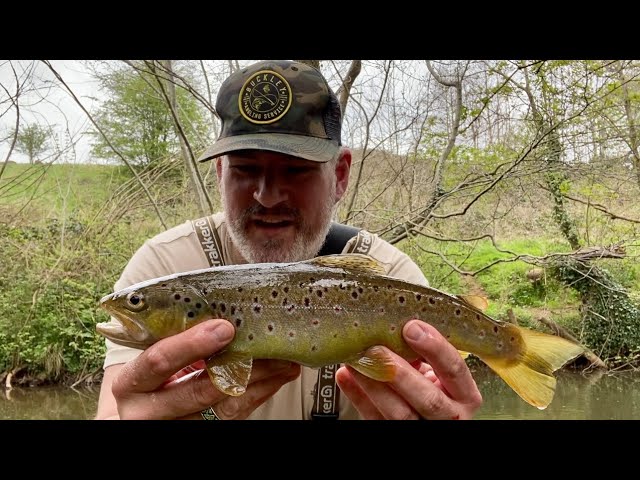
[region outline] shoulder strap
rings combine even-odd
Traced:
[[[337,420],[339,416],[339,392],[335,380],[335,373],[339,366],[338,364],[323,366],[319,371],[314,393],[315,399],[311,417],[315,420]],[[317,256],[341,253],[349,240],[357,235],[357,239],[347,251],[351,252],[367,254],[371,246],[371,235],[366,231],[350,226],[337,223],[332,224],[324,244]]]
[[[214,224],[212,215],[210,215],[196,220],[192,220],[193,227],[197,234],[200,244],[211,267],[220,266],[225,264],[222,252],[221,243]]]

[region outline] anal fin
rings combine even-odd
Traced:
[[[226,394],[232,396],[238,396],[245,393],[251,375],[253,358],[242,353],[234,352],[223,352],[206,360],[207,371],[212,382],[217,389]]]
[[[396,371],[396,365],[382,347],[375,346],[368,349],[355,359],[346,363],[357,371],[366,376],[375,380],[386,382],[390,381],[395,377]]]

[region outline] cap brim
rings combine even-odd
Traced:
[[[328,139],[298,135],[270,133],[266,134],[253,134],[237,135],[220,139],[200,156],[198,161],[203,162],[220,156],[233,151],[252,149],[265,150],[277,152],[302,158],[307,160],[325,163],[335,158],[340,147],[334,142]]]

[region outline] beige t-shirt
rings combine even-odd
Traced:
[[[182,224],[161,233],[145,242],[132,257],[113,288],[117,290],[151,278],[209,267],[209,261],[190,220]],[[282,387],[275,395],[254,411],[248,419],[310,419],[314,401],[313,394],[318,370],[304,367],[298,378]],[[420,284],[428,285],[427,280],[419,268],[408,256],[392,245],[373,234],[364,233],[363,243],[370,241],[369,255],[381,262],[387,267],[387,275]],[[213,216],[213,222],[221,242],[220,248],[226,265],[246,263],[234,246],[228,233],[223,214],[219,212]],[[141,353],[141,350],[119,345],[106,339],[107,350],[104,367],[129,361]],[[346,396],[341,395],[339,402],[341,419],[356,419],[360,416]],[[342,252],[348,252],[357,236],[347,242]]]

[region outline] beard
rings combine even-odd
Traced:
[[[253,205],[234,218],[229,218],[224,192],[222,198],[225,218],[232,241],[242,256],[250,263],[285,262],[293,262],[313,258],[321,249],[330,228],[332,222],[334,206],[335,184],[332,184],[331,192],[320,206],[318,225],[311,224],[301,213],[298,209],[283,205],[272,208],[266,208],[259,204]],[[268,215],[279,216],[292,220],[292,224],[295,229],[295,234],[292,244],[289,239],[269,238],[255,240],[246,235],[252,218]]]

